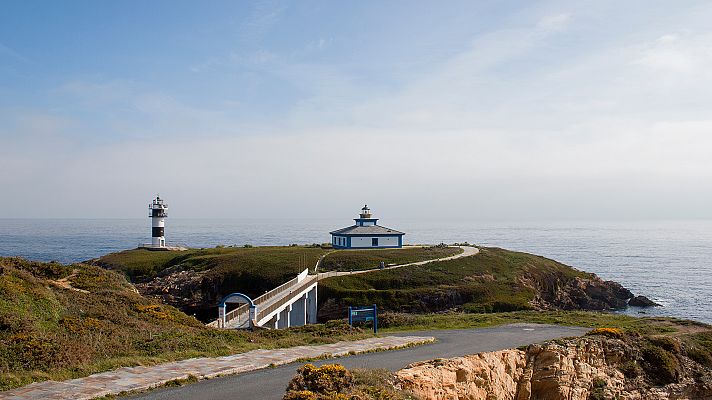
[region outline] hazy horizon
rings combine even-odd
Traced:
[[[73,2],[5,1],[0,8],[0,218],[147,218],[147,205],[158,192],[165,198],[172,218],[342,218],[346,225],[366,202],[381,220],[423,217],[497,221],[712,219],[712,24],[712,3],[702,1],[664,2],[651,1],[517,2],[375,2],[337,3],[321,1],[185,2]]]

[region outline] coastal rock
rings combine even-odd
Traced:
[[[617,282],[603,280],[594,274],[589,278],[576,277],[572,279],[565,279],[553,274],[546,274],[535,277],[527,276],[520,278],[520,283],[535,290],[537,294],[535,298],[531,303],[534,309],[549,310],[559,309],[564,310],[601,310],[622,309],[627,307],[629,299],[635,297],[632,293]]]
[[[483,353],[466,357],[461,357],[443,361],[439,360],[414,364],[398,372],[397,376],[403,389],[410,391],[425,399],[491,399],[514,400],[518,384],[525,372],[526,362],[526,353],[517,349],[487,353]]]
[[[661,306],[661,305],[655,302],[644,296],[640,295],[634,297],[630,299],[628,305],[632,306],[641,307],[650,307]]]
[[[478,354],[445,360],[437,360],[413,364],[397,372],[398,386],[424,399],[511,400],[573,400],[606,399],[639,400],[712,399],[712,386],[710,382],[710,371],[703,369],[690,360],[680,356],[683,369],[678,381],[662,386],[657,386],[643,374],[627,377],[621,370],[635,362],[641,360],[638,346],[622,340],[597,336],[572,339],[529,346],[526,351],[518,350],[508,350]]]
[[[216,304],[218,295],[216,290],[210,290],[206,277],[204,272],[199,272],[189,269],[184,269],[179,265],[167,269],[163,271],[150,281],[135,283],[135,286],[140,293],[145,296],[159,299],[165,303],[177,307],[186,312],[191,314],[202,309],[205,304]]]

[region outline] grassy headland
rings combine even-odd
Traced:
[[[180,252],[156,251],[138,249],[109,254],[92,261],[98,266],[123,272],[143,295],[162,297],[163,302],[177,307],[206,321],[215,318],[215,306],[222,297],[230,293],[239,292],[254,298],[293,278],[306,267],[312,270],[321,256],[327,254],[319,268],[320,272],[332,269],[366,269],[377,268],[381,260],[387,264],[420,261],[446,257],[462,251],[458,249],[435,247],[409,247],[401,249],[377,250],[335,250],[318,246],[290,246],[286,247],[222,247],[206,249],[192,249]]]
[[[338,311],[349,305],[377,304],[384,310],[418,313],[436,312],[457,308],[470,312],[501,312],[534,309],[581,309],[600,310],[624,307],[631,294],[619,285],[602,281],[593,275],[540,256],[494,248],[482,248],[479,255],[423,265],[356,275],[330,278],[320,282],[320,300],[324,304],[323,317],[339,317]]]

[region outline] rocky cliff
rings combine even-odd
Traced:
[[[616,337],[590,336],[529,346],[525,351],[519,349],[485,353],[445,360],[437,360],[414,364],[396,373],[399,387],[423,399],[512,400],[587,400],[610,399],[633,400],[712,399],[712,371],[709,366],[694,360],[696,350],[675,338],[647,338],[624,336],[614,332]]]

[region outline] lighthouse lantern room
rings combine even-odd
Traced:
[[[152,240],[151,247],[156,248],[166,248],[165,233],[164,231],[165,227],[165,218],[167,218],[167,204],[157,195],[156,197],[149,206],[149,216],[152,221]]]

